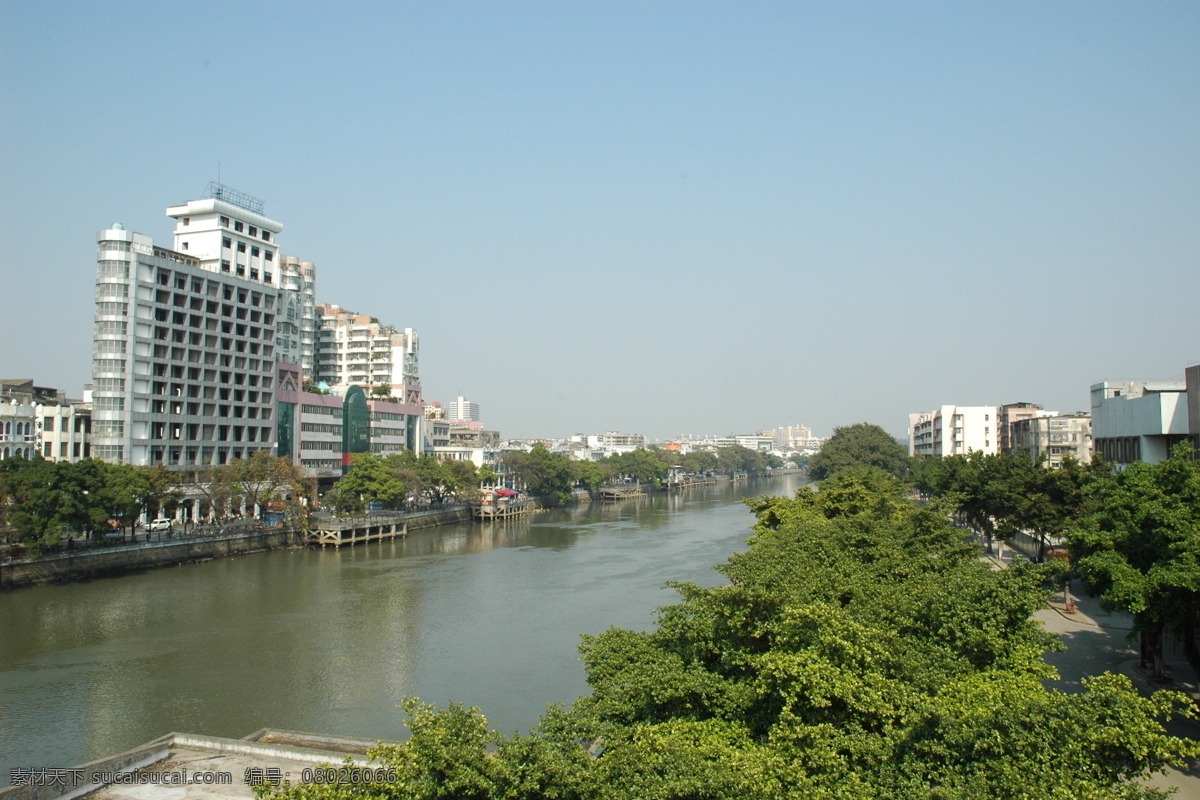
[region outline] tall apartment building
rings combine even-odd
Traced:
[[[1092,450],[1092,435],[1091,416],[1087,413],[1065,415],[1059,414],[1043,416],[1024,417],[1012,425],[1012,443],[1010,452],[1022,450],[1036,457],[1044,456],[1046,467],[1059,467],[1067,456],[1084,463],[1090,461]]]
[[[775,442],[775,449],[783,451],[792,451],[802,449],[813,438],[811,427],[804,425],[790,425],[776,428],[773,433]]]
[[[998,451],[997,406],[965,407],[945,404],[935,411],[909,414],[909,455],[934,456],[965,455],[971,452],[994,454]]]
[[[262,215],[262,201],[213,183],[206,198],[167,208],[167,216],[176,220],[172,249],[157,246],[149,236],[129,231],[119,224],[98,233],[93,368],[92,457],[118,463],[177,466],[220,464],[273,448],[275,341],[281,277],[276,238],[283,225]]]
[[[277,329],[276,352],[277,360],[300,365],[304,379],[315,379],[316,369],[316,353],[319,322],[315,297],[316,267],[310,262],[303,261],[293,256],[283,256],[280,265],[280,284],[281,290]]]
[[[480,422],[480,408],[478,403],[472,402],[467,400],[462,396],[458,396],[455,400],[447,403],[445,408],[446,420],[464,421],[468,420],[476,422]]]
[[[316,310],[320,320],[316,356],[316,379],[335,387],[360,384],[370,392],[375,387],[386,386],[394,397],[403,404],[422,404],[419,376],[419,341],[415,329],[407,328],[402,332],[392,326],[381,324],[376,317],[358,314],[330,304],[318,304]]]

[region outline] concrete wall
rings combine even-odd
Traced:
[[[287,547],[297,542],[296,535],[285,529],[234,534],[218,537],[203,537],[145,545],[74,551],[30,561],[14,561],[0,566],[0,590],[38,584],[65,582],[98,576],[186,563]]]

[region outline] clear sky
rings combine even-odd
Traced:
[[[218,171],[225,184],[264,199],[266,215],[284,223],[280,250],[318,265],[317,298],[420,332],[422,381],[427,401],[464,396],[480,404],[484,423],[507,437],[564,436],[574,432],[733,433],[803,422],[825,436],[836,426],[866,421],[903,435],[909,411],[1029,400],[1063,412],[1088,408],[1088,386],[1099,380],[1182,380],[1184,366],[1200,360],[1200,2],[620,2],[4,2],[0,3],[0,211],[8,233],[0,257],[0,377],[33,378],[77,397],[89,377],[96,232],[117,222],[171,245],[165,207],[199,197]]]

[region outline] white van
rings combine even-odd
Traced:
[[[151,521],[147,526],[147,530],[153,532],[170,531],[172,527],[172,521],[167,518],[159,518]]]

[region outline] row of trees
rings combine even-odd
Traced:
[[[429,455],[421,456],[406,451],[381,457],[370,452],[352,455],[350,469],[323,498],[324,505],[342,513],[362,513],[372,501],[387,509],[409,508],[423,500],[439,506],[450,498],[469,500],[477,493],[476,485],[481,481],[493,480],[494,476],[489,469],[477,469],[471,461],[443,461]]]
[[[613,455],[598,461],[578,461],[550,451],[539,443],[530,452],[508,451],[502,457],[504,472],[538,495],[565,499],[576,486],[592,489],[621,480],[631,480],[652,485],[662,485],[672,467],[698,474],[748,472],[755,473],[781,466],[783,462],[777,457],[738,446],[722,447],[715,452],[699,451],[682,454],[655,447],[639,448],[627,453]]]
[[[10,537],[25,545],[31,554],[37,555],[44,549],[57,547],[65,536],[78,535],[99,538],[109,531],[130,526],[145,512],[156,514],[161,509],[172,509],[180,497],[170,473],[164,468],[149,468],[115,465],[87,458],[74,463],[48,461],[37,455],[34,459],[11,458],[0,461],[0,528],[7,530]]]
[[[455,705],[441,711],[412,699],[405,704],[412,736],[403,744],[376,747],[371,753],[390,780],[355,784],[286,786],[273,792],[282,800],[377,798],[541,798],[613,800],[652,798],[898,798],[1145,798],[1161,796],[1141,783],[1150,772],[1200,754],[1200,744],[1168,736],[1163,723],[1189,708],[1184,696],[1164,691],[1144,699],[1123,676],[1105,675],[1087,681],[1083,691],[1072,695],[1045,687],[1054,672],[1041,655],[1058,644],[1030,616],[1047,600],[1043,565],[992,570],[940,509],[911,503],[907,485],[876,467],[845,467],[826,480],[819,493],[805,489],[792,498],[760,498],[750,502],[757,521],[748,549],[718,567],[726,582],[714,588],[678,583],[679,602],[660,610],[652,633],[615,628],[583,638],[581,650],[591,692],[568,707],[551,707],[529,735],[502,736],[489,730],[481,712]]]
[[[1050,544],[1066,545],[1066,569],[1083,578],[1108,610],[1130,611],[1147,656],[1161,676],[1163,636],[1170,631],[1179,637],[1185,657],[1200,675],[1200,658],[1195,631],[1200,622],[1200,466],[1187,443],[1177,445],[1169,458],[1156,464],[1135,463],[1117,472],[1098,459],[1086,465],[1070,461],[1053,470],[1024,455],[961,456],[914,463],[914,481],[942,509],[961,514],[969,524],[989,537],[1008,538],[1020,531],[1034,537],[1043,556]]]
[[[503,479],[537,496],[566,503],[575,487],[593,489],[618,480],[628,479],[654,485],[662,483],[673,466],[694,473],[749,471],[758,472],[783,464],[777,457],[736,446],[721,448],[716,452],[695,452],[682,455],[657,448],[642,448],[596,461],[577,461],[538,444],[529,451],[505,451],[500,462]],[[419,456],[405,452],[382,457],[367,453],[352,456],[351,469],[324,497],[324,505],[345,512],[361,512],[369,502],[377,502],[385,508],[401,508],[424,496],[437,505],[450,496],[470,500],[477,482],[494,482],[500,477],[487,468],[477,470],[470,461],[443,462],[432,456]]]
[[[979,453],[927,459],[901,459],[886,447],[886,434],[873,426],[854,426],[838,430],[820,454],[813,458],[809,477],[836,475],[842,470],[871,463],[901,477],[930,499],[932,509],[954,515],[984,536],[990,548],[995,540],[1025,535],[1036,541],[1038,562],[1053,552],[1060,578],[1081,577],[1107,610],[1129,612],[1142,643],[1143,657],[1161,678],[1163,671],[1162,647],[1165,635],[1175,634],[1190,665],[1200,675],[1200,650],[1195,635],[1200,622],[1200,465],[1189,443],[1178,443],[1167,460],[1154,464],[1137,462],[1118,472],[1098,457],[1086,464],[1069,459],[1055,469],[1025,453],[983,455]]]
[[[185,498],[194,498],[198,506],[196,513],[200,520],[224,518],[243,509],[263,509],[268,502],[279,501],[294,509],[311,493],[311,483],[289,461],[262,451],[246,459],[235,460],[226,465],[171,471],[162,466],[146,467],[113,464],[88,458],[74,463],[48,461],[39,456],[33,459],[13,458],[0,461],[0,524],[33,555],[58,546],[66,535],[99,538],[112,530],[126,530],[142,517],[173,516]]]

